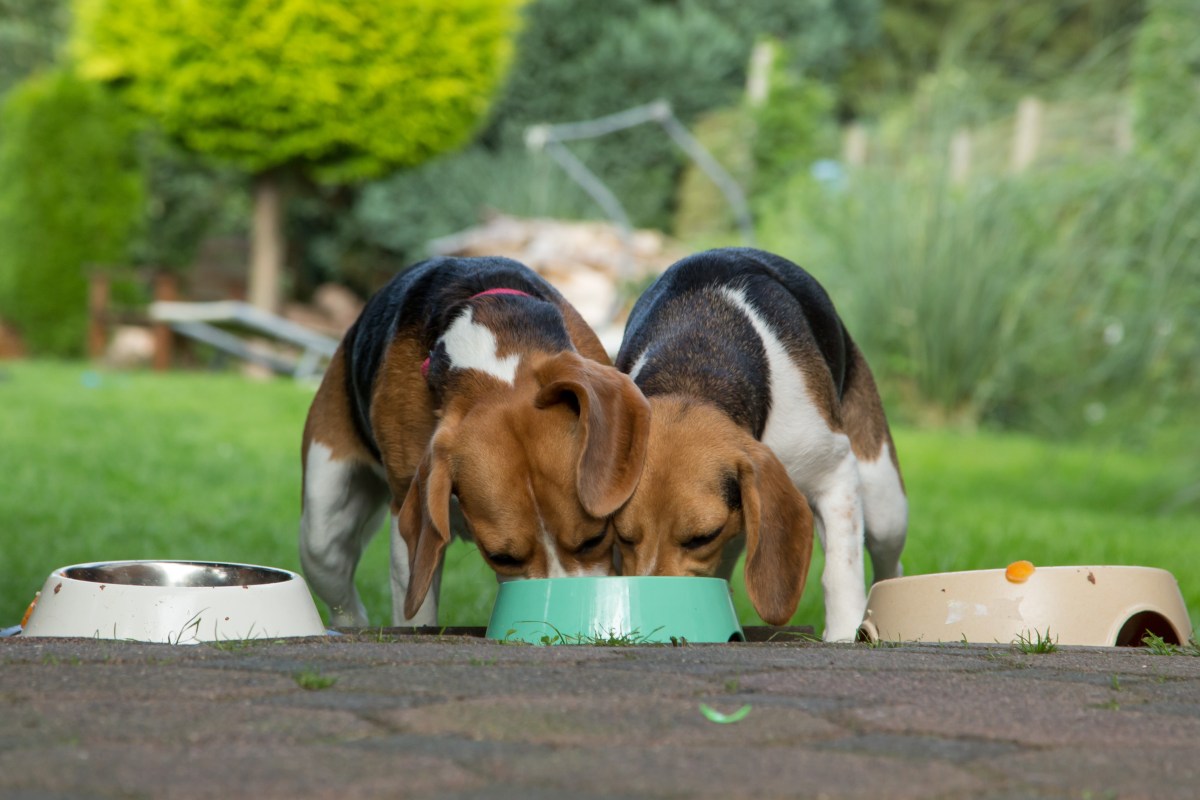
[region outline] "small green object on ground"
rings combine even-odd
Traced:
[[[752,709],[751,705],[744,705],[732,713],[726,714],[722,713],[703,703],[698,704],[701,712],[709,721],[720,724],[728,724],[738,722],[742,720],[749,714]]]

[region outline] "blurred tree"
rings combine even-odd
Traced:
[[[217,224],[230,225],[226,219],[232,209],[242,209],[239,175],[230,169],[216,166],[172,143],[155,130],[144,129],[138,134],[137,145],[146,180],[145,217],[130,246],[129,259],[133,264],[180,269],[190,263],[202,237]],[[69,0],[0,0],[0,96],[29,75],[52,68],[59,58],[70,28],[71,10]]]
[[[77,0],[76,53],[85,76],[117,85],[129,103],[157,120],[165,131],[188,148],[233,163],[253,175],[254,208],[250,300],[268,309],[278,306],[284,253],[282,188],[286,181],[308,177],[327,184],[348,183],[375,177],[391,169],[409,167],[465,142],[485,112],[509,60],[520,0],[386,0],[291,0],[281,3],[270,0]]]
[[[782,40],[807,73],[822,78],[840,71],[852,49],[872,40],[879,0],[812,0],[800,3],[787,0],[618,0],[539,0],[529,5],[512,73],[483,138],[489,148],[523,147],[522,133],[529,124],[566,122],[598,117],[661,98],[670,101],[678,118],[690,126],[702,113],[734,103],[744,89],[750,53],[757,38],[768,36]],[[637,225],[668,226],[676,187],[684,158],[657,126],[647,125],[601,139],[571,144],[572,150],[612,187]]]
[[[240,232],[249,213],[244,176],[234,168],[213,161],[183,147],[163,134],[156,126],[143,125],[138,137],[138,153],[144,177],[146,197],[142,222],[129,250],[129,259],[132,264],[159,269],[181,271],[191,266],[204,237],[214,233]]]
[[[68,27],[69,15],[66,0],[0,0],[0,96],[6,92],[25,77],[35,72],[49,68],[54,63]]]
[[[1050,87],[1067,82],[1085,66],[1112,53],[1124,51],[1144,12],[1145,0],[1030,0],[1021,3],[990,0],[884,0],[881,20],[882,34],[877,45],[854,62],[841,82],[841,102],[844,117],[877,113],[893,102],[905,102],[922,77],[947,61],[973,73],[972,87],[987,93],[990,102],[1006,106],[1032,86]],[[1114,89],[1127,78],[1124,68],[1106,74]],[[1092,70],[1087,77],[1094,84],[1098,76]]]
[[[774,0],[770,2],[745,2],[741,0],[692,0],[710,11],[736,31],[745,47],[765,37],[780,41],[787,55],[785,66],[799,71],[807,78],[825,81],[836,80],[855,55],[878,43],[882,0],[808,0],[803,3]],[[744,81],[748,58],[742,57],[737,74],[739,82]]]
[[[833,115],[835,99],[832,89],[826,83],[806,77],[799,71],[778,69],[772,82],[770,95],[762,105],[749,111],[753,120],[753,133],[749,141],[755,172],[754,190],[760,194],[773,187],[793,171],[806,168],[821,156],[831,157],[836,155],[837,131]]]
[[[32,353],[64,356],[78,355],[84,347],[87,283],[84,268],[88,263],[103,264],[121,260],[141,213],[143,201],[142,178],[135,145],[135,121],[132,114],[101,87],[66,73],[52,73],[30,79],[10,92],[0,111],[0,229],[0,314],[17,325]]]
[[[606,115],[661,98],[669,99],[677,115],[687,123],[700,111],[727,103],[736,93],[749,47],[731,26],[696,2],[673,3],[623,0],[595,3],[585,0],[538,0],[529,10],[510,80],[493,116],[488,141],[521,148],[527,125],[582,120]],[[673,184],[682,161],[673,144],[656,125],[646,125],[570,146],[613,189],[637,224],[665,226]]]
[[[1184,168],[1196,163],[1198,155],[1197,146],[1200,130],[1200,0],[1149,0],[1148,16],[1136,36],[1133,61],[1134,133],[1139,150],[1163,161],[1168,168]]]

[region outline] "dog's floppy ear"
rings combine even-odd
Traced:
[[[613,367],[597,364],[569,350],[550,357],[536,367],[535,375],[540,387],[534,403],[539,408],[546,408],[562,403],[568,404],[579,416],[578,440],[579,446],[576,483],[581,504],[593,517],[604,517],[613,513],[629,499],[640,480],[646,458],[649,433],[650,405],[630,378]]]
[[[810,563],[813,543],[813,517],[809,504],[790,479],[783,465],[769,448],[753,440],[748,449],[748,459],[739,465],[739,481],[741,490],[743,517],[747,542],[744,576],[748,595],[759,616],[770,625],[785,625],[795,612],[804,588]]]
[[[448,452],[444,436],[438,436],[427,448],[398,513],[398,529],[408,549],[409,579],[404,608],[405,618],[412,619],[424,601],[450,538],[450,499],[453,483]]]

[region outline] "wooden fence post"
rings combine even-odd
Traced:
[[[776,45],[769,41],[760,41],[753,46],[747,78],[746,93],[750,107],[761,107],[768,99],[770,94],[772,70],[777,51]]]
[[[1030,96],[1021,99],[1018,104],[1011,162],[1011,167],[1014,172],[1023,172],[1032,165],[1036,158],[1042,134],[1042,124],[1043,108],[1040,100]]]
[[[152,326],[154,343],[153,368],[157,371],[165,371],[169,369],[172,362],[172,350],[173,338],[171,329],[166,323],[155,321]],[[175,274],[164,272],[156,272],[153,279],[153,295],[155,301],[169,302],[178,300],[178,282]]]
[[[1119,105],[1114,127],[1115,145],[1119,154],[1126,155],[1133,151],[1135,143],[1133,112],[1131,103],[1126,100]]]
[[[861,166],[866,163],[868,155],[868,140],[865,128],[856,122],[846,127],[843,138],[842,157],[846,164],[853,167]]]
[[[89,287],[88,300],[88,328],[87,341],[89,357],[94,360],[102,358],[107,347],[108,333],[108,318],[111,289],[110,275],[98,268],[92,267],[88,274]]]

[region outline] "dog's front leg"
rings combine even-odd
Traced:
[[[437,609],[444,558],[439,560],[434,572],[428,593],[415,615],[411,618],[405,617],[404,608],[411,576],[411,570],[407,543],[400,534],[397,514],[391,514],[391,562],[392,614],[393,624],[397,626],[435,626],[437,622]]]
[[[864,523],[859,474],[854,456],[848,453],[815,499],[814,508],[822,523],[818,526],[825,558],[822,582],[825,605],[825,629],[823,638],[827,641],[853,641],[866,610],[866,596],[864,585]]]

